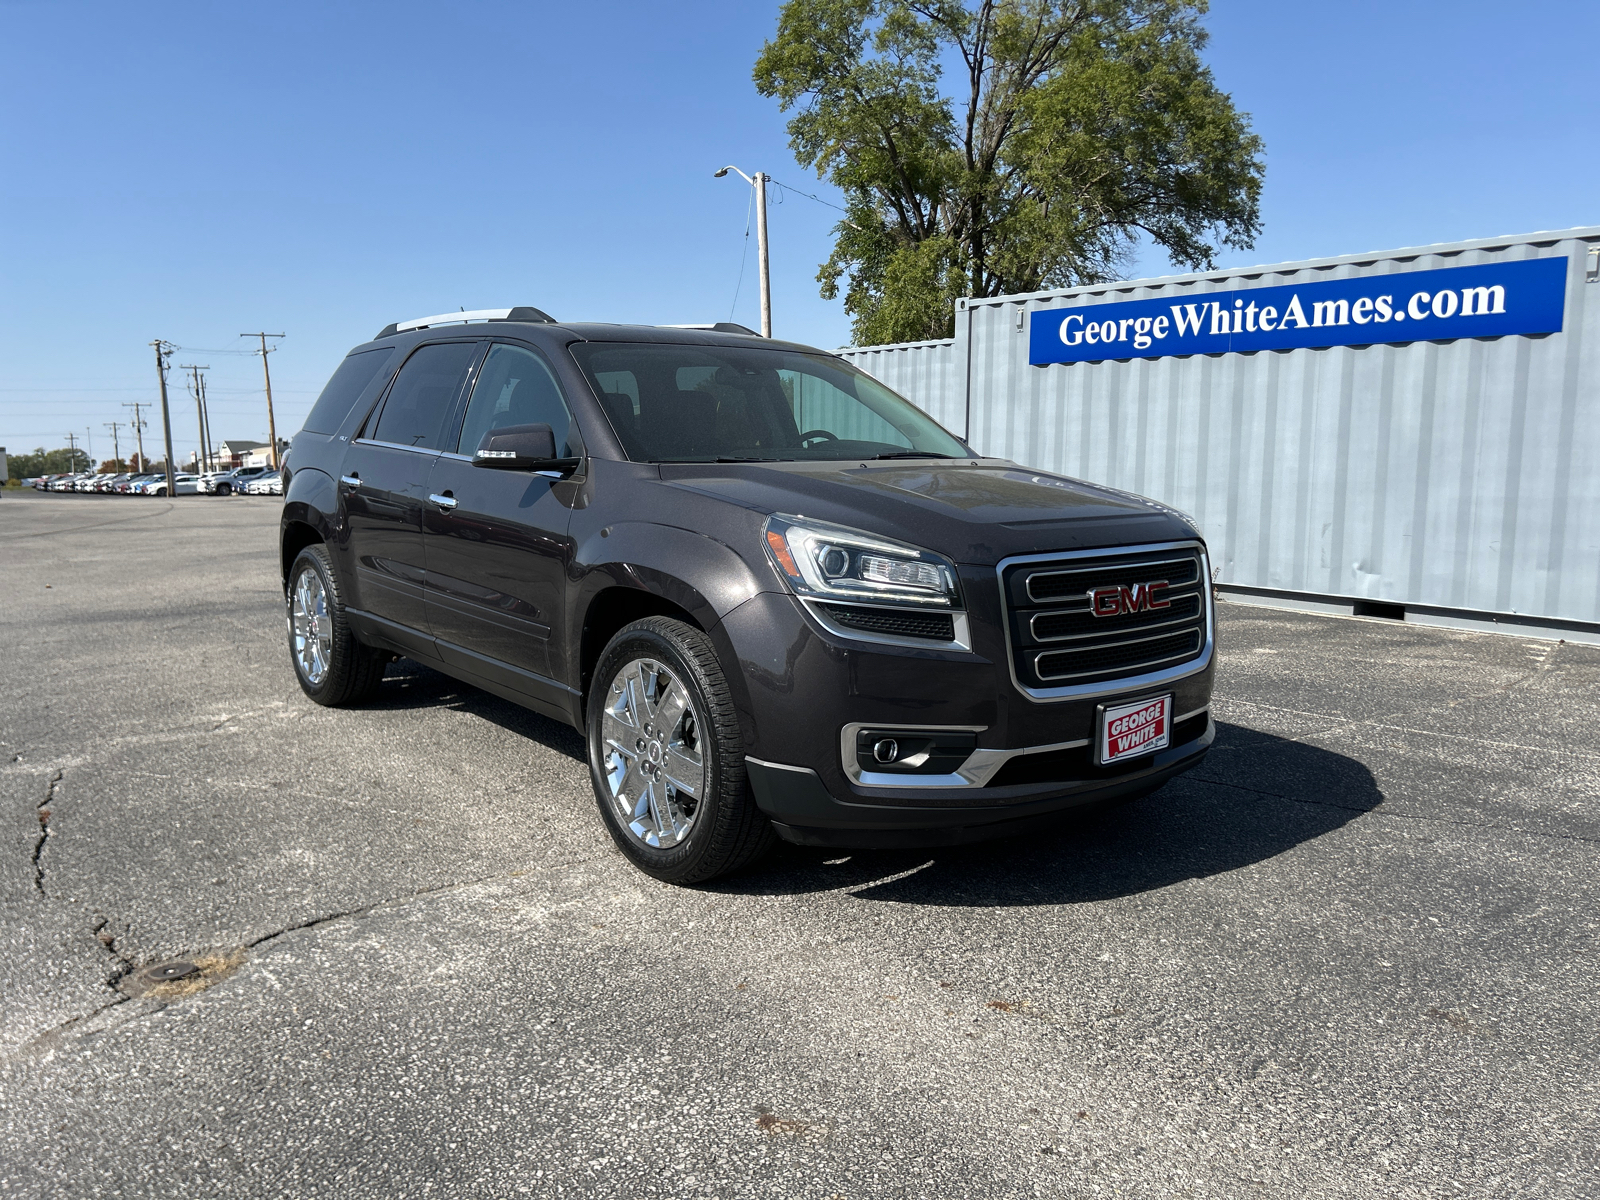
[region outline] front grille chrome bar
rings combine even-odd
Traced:
[[[1008,662],[1014,687],[1034,701],[1055,702],[1163,686],[1210,668],[1214,653],[1214,603],[1211,595],[1209,558],[1203,543],[1195,540],[1016,556],[1001,561],[996,567],[1006,632]],[[1059,645],[1078,640],[1076,636],[1051,639],[1052,648],[1038,649],[1040,638],[1031,647],[1018,641],[1031,633],[1031,606],[1050,604],[1054,613],[1083,612],[1081,608],[1063,606],[1060,601],[1078,599],[1072,596],[1034,599],[1033,579],[1109,572],[1143,576],[1167,568],[1185,566],[1195,573],[1179,583],[1180,595],[1198,591],[1201,599],[1198,613],[1158,626],[1134,626],[1123,631],[1108,628],[1101,637],[1121,632],[1153,635],[1079,647]],[[1153,661],[1129,664],[1126,673],[1105,679],[1117,667],[1072,673],[1081,676],[1099,676],[1082,682],[1057,683],[1036,674],[1038,657],[1050,653],[1067,655],[1076,650],[1086,653],[1106,647],[1172,638],[1184,623],[1192,623],[1199,646],[1178,656],[1165,655]],[[1035,567],[1024,581],[1016,579],[1015,571]],[[1023,679],[1019,667],[1030,677]]]

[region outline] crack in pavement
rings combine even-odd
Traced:
[[[136,998],[120,991],[121,982],[137,969],[137,964],[117,947],[117,937],[109,932],[110,920],[102,915],[92,929],[97,940],[116,963],[116,969],[107,977],[106,985],[117,993],[114,998],[86,1013],[79,1014],[35,1035],[22,1045],[19,1052],[32,1053],[57,1043],[71,1028]],[[289,934],[315,928],[348,918],[360,917],[389,906],[398,906],[416,899],[472,887],[503,877],[503,872],[475,879],[427,888],[377,901],[370,904],[319,916],[284,927],[246,942],[242,949],[248,951]],[[564,870],[583,865],[604,855],[560,864]],[[0,1061],[14,1057],[14,1053],[0,1055]],[[176,1000],[160,1004],[163,1009]]]
[[[33,882],[35,892],[41,896],[45,896],[43,853],[51,832],[49,823],[52,813],[51,806],[53,802],[56,785],[62,778],[62,771],[58,769],[53,772],[46,784],[44,796],[35,807],[39,829],[31,857],[33,868]]]
[[[404,904],[416,899],[471,887],[498,879],[505,873],[497,873],[472,880],[426,888],[377,901],[350,909],[316,917],[287,926],[244,943],[244,949],[249,950],[293,933],[311,929],[343,919],[361,917],[387,906]]]

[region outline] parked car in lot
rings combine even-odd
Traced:
[[[725,326],[693,329],[557,323],[532,308],[422,319],[388,327],[343,360],[292,445],[280,540],[289,653],[302,689],[321,705],[353,704],[374,693],[391,656],[405,655],[583,731],[600,816],[619,847],[639,868],[666,881],[700,881],[740,867],[777,837],[804,844],[853,847],[940,844],[1024,831],[1074,805],[1145,794],[1199,763],[1212,743],[1213,612],[1206,545],[1189,517],[1149,500],[980,455],[906,401],[837,356]]]
[[[225,496],[244,492],[249,484],[268,473],[277,473],[269,466],[254,466],[236,468],[205,479],[203,490],[210,494]]]
[[[283,495],[283,484],[281,474],[273,472],[256,478],[247,484],[245,490],[248,495]]]
[[[175,474],[173,481],[173,495],[192,495],[198,492],[198,477],[193,474]],[[141,494],[152,496],[166,496],[168,492],[167,480],[164,474],[143,484]]]

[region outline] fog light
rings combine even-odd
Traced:
[[[871,727],[857,729],[855,733],[855,766],[863,773],[886,773],[898,775],[944,775],[954,773],[977,748],[977,732],[961,730],[921,730]]]

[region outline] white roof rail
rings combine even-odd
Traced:
[[[496,308],[453,312],[404,321],[396,323],[396,331],[401,332],[443,324],[468,322],[478,320],[505,319],[511,312],[511,308]]]
[[[555,323],[553,318],[541,310],[526,305],[506,308],[463,310],[408,320],[387,326],[377,334],[377,338],[385,338],[398,333],[428,328],[438,325],[460,324],[476,321],[519,321],[539,323]]]

